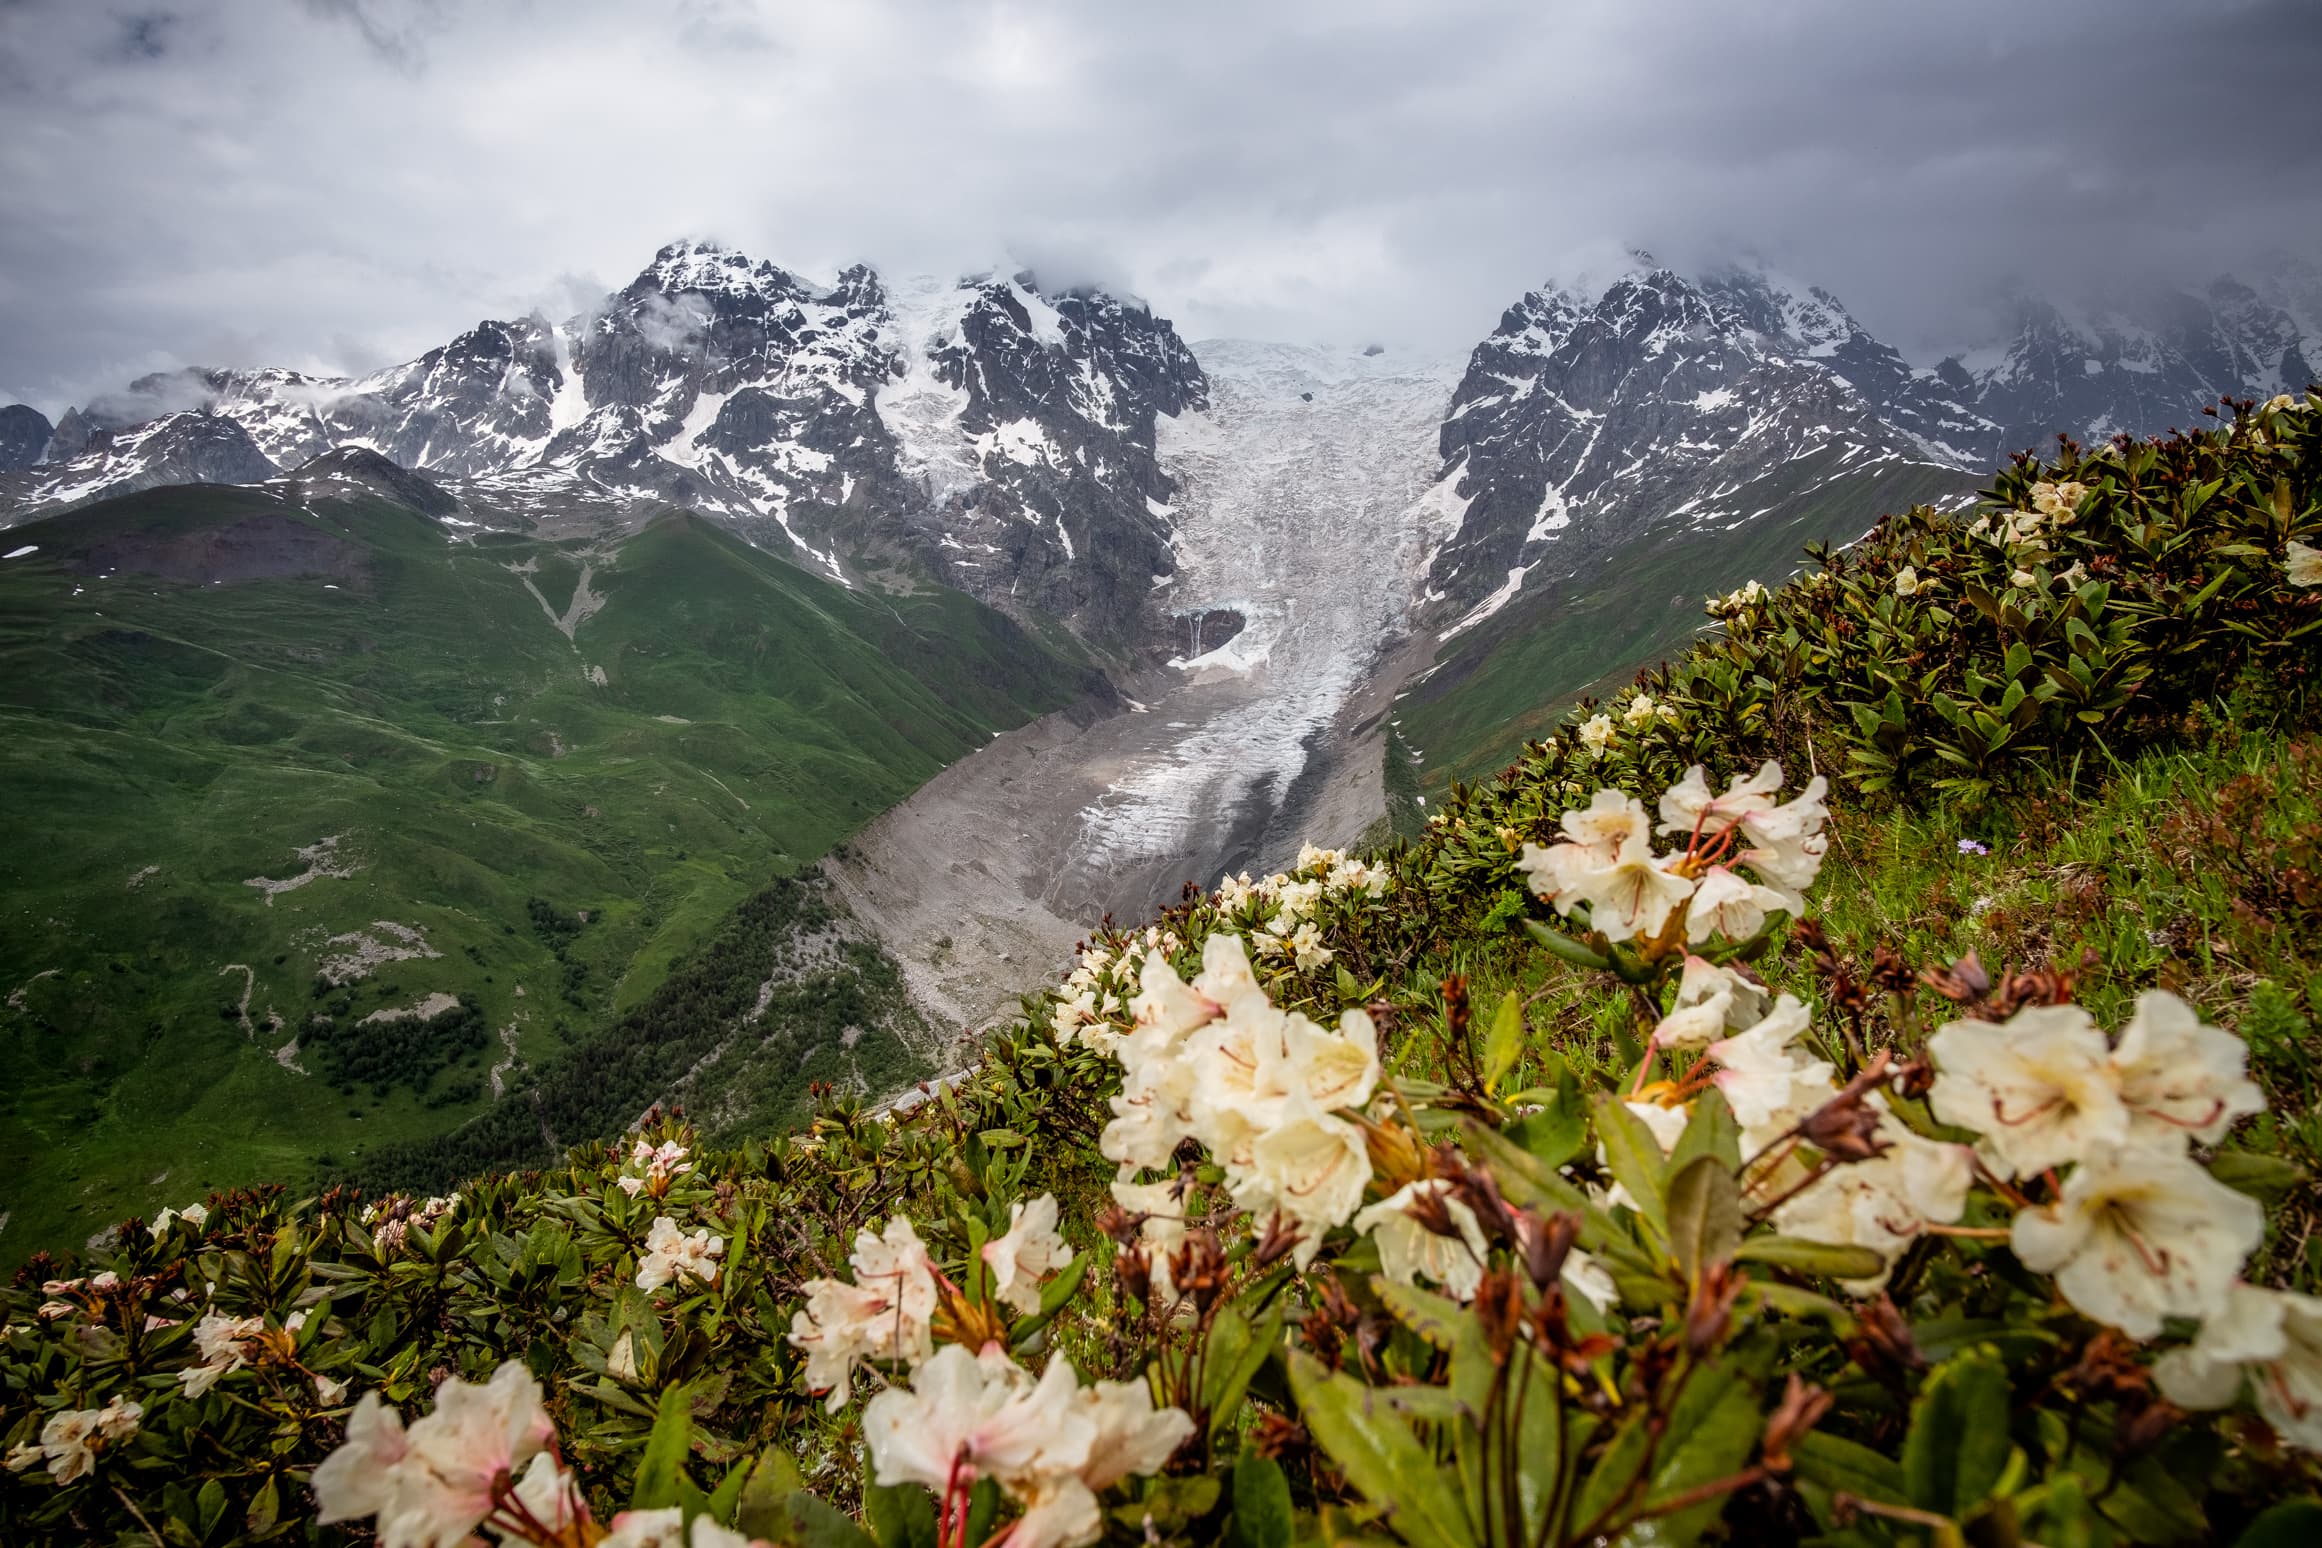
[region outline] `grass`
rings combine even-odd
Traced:
[[[1082,690],[1087,666],[955,592],[893,598],[847,592],[679,514],[593,552],[496,535],[469,545],[384,502],[331,502],[303,511],[256,490],[155,490],[11,534],[40,552],[0,567],[0,802],[12,817],[0,868],[0,1053],[14,1073],[0,1105],[0,1258],[75,1241],[108,1222],[262,1177],[298,1180],[392,1142],[422,1141],[477,1111],[499,1041],[422,1084],[338,1091],[277,1056],[314,1014],[344,1024],[439,993],[471,996],[537,1065],[639,1004],[767,878],[797,871],[951,760]],[[317,972],[342,938],[383,920],[420,932],[428,952],[317,994]],[[511,567],[526,564],[550,611],[565,613],[586,562],[604,606],[566,638]],[[295,852],[335,834],[344,871],[267,897],[250,878],[290,879],[306,868]],[[559,952],[526,923],[533,898],[589,920]],[[260,548],[254,576],[204,585],[203,553]]]
[[[1830,458],[1809,458],[1736,492],[1725,503],[1736,509],[1773,511],[1729,528],[1687,529],[1651,546],[1633,544],[1574,573],[1550,576],[1542,566],[1508,607],[1447,644],[1433,668],[1401,696],[1395,722],[1410,745],[1421,752],[1424,787],[1432,796],[1457,780],[1489,776],[1514,758],[1525,741],[1545,733],[1577,699],[1626,683],[1639,669],[1677,654],[1704,625],[1702,600],[1758,578],[1770,586],[1798,570],[1808,542],[1848,543],[1870,528],[1879,513],[1973,491],[1974,478],[1925,464],[1882,464],[1855,472],[1832,468]]]

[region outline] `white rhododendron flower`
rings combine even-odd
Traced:
[[[1169,1260],[1187,1235],[1182,1201],[1174,1195],[1174,1179],[1142,1185],[1126,1179],[1110,1183],[1110,1193],[1120,1208],[1131,1215],[1144,1217],[1139,1227],[1139,1239],[1147,1254],[1152,1278],[1158,1298],[1165,1301],[1174,1296],[1175,1288]]]
[[[2035,1174],[2080,1158],[2094,1147],[2118,1145],[2129,1138],[2129,1118],[2105,1038],[2085,1010],[2067,1005],[2025,1007],[2000,1027],[1972,1019],[1951,1023],[1930,1036],[1927,1046],[1940,1071],[1929,1097],[1936,1118],[1980,1133],[1979,1154],[1995,1175],[2005,1178]]]
[[[1573,903],[1584,902],[1590,905],[1590,926],[1610,943],[1659,935],[1671,915],[1693,892],[1695,883],[1672,868],[1672,856],[1654,856],[1644,842],[1625,843],[1611,865],[1582,873],[1573,879],[1569,891],[1555,901],[1559,912],[1568,914]]]
[[[724,1252],[724,1240],[702,1228],[686,1234],[671,1216],[657,1216],[648,1233],[636,1278],[637,1289],[651,1292],[682,1278],[714,1285],[718,1270],[716,1259]]]
[[[1734,941],[1748,941],[1762,929],[1768,914],[1792,907],[1791,895],[1752,881],[1723,866],[1712,865],[1698,881],[1688,910],[1687,940],[1696,946],[1718,935]]]
[[[805,1378],[809,1391],[829,1391],[826,1407],[834,1413],[850,1399],[853,1367],[866,1359],[908,1364],[926,1360],[933,1347],[930,1323],[939,1298],[935,1277],[926,1249],[909,1218],[898,1214],[888,1220],[881,1234],[859,1231],[850,1258],[855,1284],[819,1277],[804,1284],[807,1305],[794,1315],[788,1341],[808,1355]]]
[[[1385,1199],[1361,1210],[1352,1220],[1355,1231],[1372,1233],[1378,1245],[1382,1270],[1390,1280],[1409,1285],[1422,1276],[1461,1302],[1472,1299],[1481,1281],[1488,1247],[1472,1208],[1450,1194],[1451,1183],[1439,1178],[1412,1181]],[[1439,1235],[1422,1225],[1410,1212],[1412,1204],[1423,1197],[1438,1198],[1459,1234],[1455,1238]]]
[[[2284,1321],[2288,1295],[2236,1282],[2228,1291],[2221,1310],[2203,1320],[2198,1336],[2190,1345],[2169,1351],[2154,1363],[2154,1374],[2164,1395],[2181,1407],[2198,1410],[2222,1408],[2235,1402],[2246,1385],[2247,1368],[2274,1361],[2287,1351]]]
[[[1578,730],[1579,741],[1598,757],[1602,758],[1614,735],[1614,723],[1608,714],[1599,713],[1585,720]]]
[[[1888,1113],[1874,1095],[1871,1101],[1882,1109],[1874,1137],[1888,1149],[1871,1159],[1836,1166],[1776,1210],[1775,1223],[1783,1234],[1818,1243],[1868,1247],[1886,1260],[1886,1271],[1867,1279],[1842,1282],[1851,1293],[1868,1296],[1883,1288],[1897,1258],[1931,1223],[1950,1224],[1961,1218],[1974,1174],[1973,1152],[1967,1146],[1928,1140]]]
[[[985,1244],[980,1252],[992,1275],[993,1295],[1003,1303],[1023,1314],[1038,1312],[1041,1299],[1039,1281],[1072,1262],[1073,1252],[1056,1229],[1060,1210],[1054,1193],[1046,1193],[1027,1204],[1019,1200],[1011,1205],[1011,1226],[1005,1234]]]
[[[2060,523],[2070,520],[2087,491],[2085,484],[2071,481],[2046,481],[2032,486],[2031,497],[2035,511]]]
[[[43,1463],[57,1486],[70,1485],[94,1470],[101,1452],[129,1441],[139,1429],[143,1406],[115,1393],[101,1409],[62,1410],[46,1419],[36,1439],[10,1448],[5,1461],[10,1471],[23,1472]]]
[[[396,1413],[382,1404],[376,1392],[366,1393],[348,1422],[347,1441],[319,1466],[311,1479],[321,1524],[374,1515],[381,1548],[447,1548],[464,1542],[495,1506],[497,1491],[551,1445],[555,1436],[537,1382],[519,1362],[502,1363],[488,1383],[476,1386],[452,1376],[437,1389],[435,1411],[405,1429]]]
[[[2264,1111],[2267,1103],[2260,1088],[2246,1076],[2247,1046],[2240,1037],[2203,1023],[2192,1007],[2167,990],[2142,994],[2112,1056],[2121,1102],[2128,1112],[2130,1138],[2167,1145],[2176,1137],[2209,1145],[2219,1141],[2238,1118]]]
[[[2292,586],[2305,587],[2322,586],[2322,550],[2302,542],[2292,541],[2287,545],[2285,564],[2286,579]]]
[[[1257,1136],[1250,1146],[1250,1165],[1237,1177],[1229,1174],[1228,1184],[1237,1205],[1259,1215],[1278,1211],[1302,1233],[1292,1257],[1302,1269],[1312,1262],[1328,1229],[1346,1222],[1358,1209],[1372,1170],[1360,1129],[1301,1100],[1282,1120]]]
[[[2224,1313],[2239,1267],[2263,1236],[2263,1212],[2256,1201],[2216,1181],[2190,1157],[2158,1148],[2109,1145],[2090,1151],[2074,1168],[2055,1203],[2018,1212],[2011,1229],[2011,1246],[2025,1266],[2054,1276],[2057,1288],[2076,1310],[2142,1340],[2157,1336],[2167,1315],[2204,1319]]]
[[[1908,598],[1920,592],[1933,590],[1938,583],[1932,579],[1922,581],[1913,566],[1905,565],[1894,576],[1893,589],[1898,596]]]
[[[1055,1356],[1037,1383],[993,1345],[977,1356],[954,1344],[941,1350],[914,1373],[910,1389],[892,1388],[875,1396],[864,1412],[864,1430],[875,1478],[883,1487],[918,1482],[953,1506],[978,1479],[991,1478],[1025,1509],[1004,1537],[1010,1548],[1068,1548],[1097,1541],[1103,1524],[1095,1493],[1130,1476],[1157,1471],[1192,1431],[1191,1419],[1176,1408],[1155,1410],[1144,1383],[1102,1383],[1084,1390],[1068,1362]]]
[[[232,1318],[216,1312],[205,1312],[194,1328],[194,1338],[203,1363],[179,1371],[176,1376],[187,1398],[202,1396],[224,1376],[246,1366],[255,1352],[252,1344],[266,1333],[264,1317]]]

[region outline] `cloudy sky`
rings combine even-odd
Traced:
[[[1996,291],[2203,278],[2269,248],[2322,254],[2322,6],[2300,0],[1292,0],[278,0],[0,0],[0,402],[22,397],[50,412],[161,365],[274,363],[352,372],[412,356],[487,315],[571,311],[632,275],[669,236],[702,234],[814,274],[862,257],[887,268],[952,272],[1008,261],[1141,293],[1195,338],[1226,333],[1463,351],[1520,291],[1636,242],[1684,268],[1746,251],[1835,289],[1869,324],[1918,357],[1975,340]]]

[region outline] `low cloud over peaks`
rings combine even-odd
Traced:
[[[2322,148],[2304,119],[2322,64],[2322,11],[2294,0],[2069,0],[1892,7],[1809,0],[1772,9],[1676,0],[1655,7],[1351,0],[1098,9],[1057,0],[852,0],[848,5],[707,0],[646,9],[615,0],[457,7],[416,0],[310,0],[288,7],[19,0],[0,7],[0,195],[0,380],[52,412],[159,366],[269,363],[352,372],[418,353],[490,315],[570,315],[631,276],[674,234],[713,230],[744,251],[823,278],[860,259],[897,273],[984,270],[998,253],[1055,285],[1091,282],[1140,294],[1192,336],[1237,334],[1462,350],[1523,290],[1628,243],[1689,269],[1751,251],[1835,292],[1873,328],[1923,357],[1976,340],[1997,294],[2201,282],[2270,251],[2322,251]]]

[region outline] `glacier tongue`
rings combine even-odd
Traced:
[[[1151,748],[1082,813],[1082,853],[1095,867],[1203,855],[1202,827],[1222,813],[1280,810],[1309,764],[1309,744],[1324,736],[1376,659],[1381,641],[1399,634],[1427,556],[1410,513],[1434,474],[1436,432],[1459,369],[1457,364],[1239,341],[1211,341],[1195,346],[1212,383],[1213,409],[1159,420],[1158,450],[1164,470],[1178,482],[1175,543],[1179,567],[1166,595],[1180,615],[1230,608],[1246,621],[1240,634],[1202,655],[1172,663],[1190,682],[1155,708],[1163,724],[1185,723],[1183,736]]]
[[[1419,508],[1438,472],[1437,434],[1459,364],[1234,342],[1199,345],[1213,407],[1159,420],[1158,457],[1178,488],[1168,508],[1175,566],[1155,592],[1192,624],[1225,609],[1247,620],[1232,640],[1135,675],[1117,702],[1059,713],[1001,737],[947,769],[860,834],[824,867],[854,910],[897,956],[915,999],[943,1025],[976,1026],[1013,1005],[1029,974],[1056,965],[1101,914],[1141,919],[1189,878],[1212,887],[1223,870],[1283,865],[1303,841],[1351,841],[1383,808],[1379,712],[1412,651],[1382,652],[1401,633],[1443,522],[1437,505]]]

